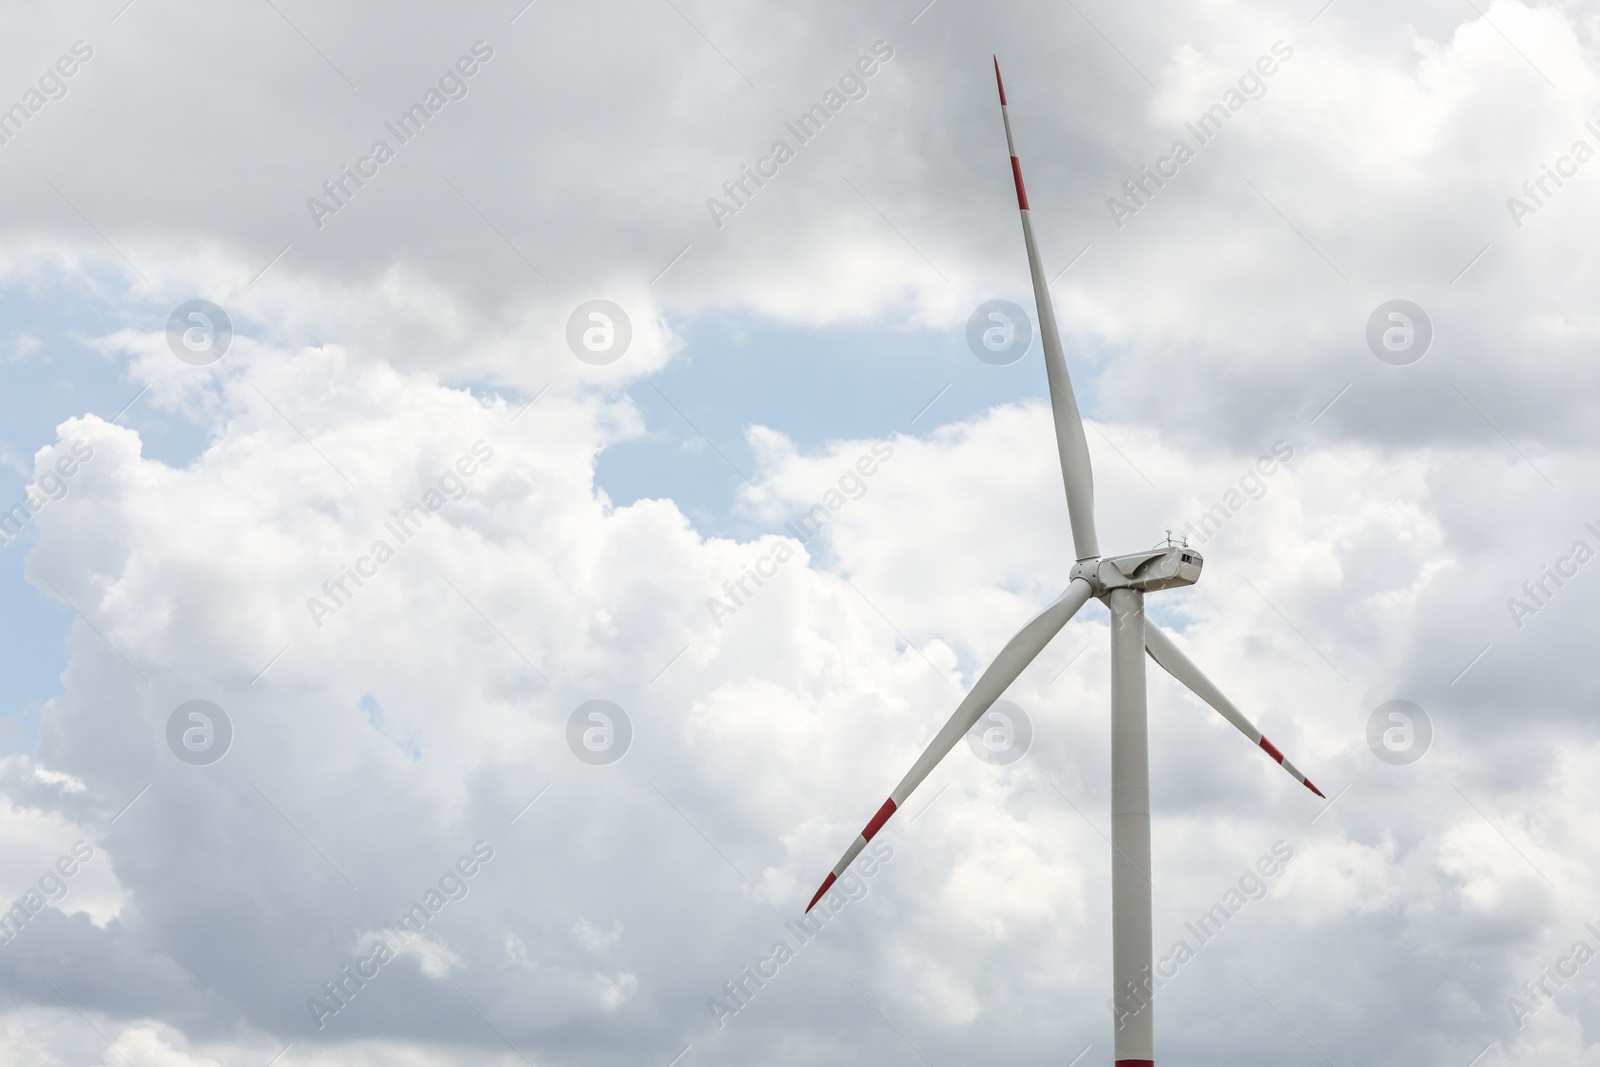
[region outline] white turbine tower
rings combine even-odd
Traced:
[[[1116,1010],[1115,1067],[1153,1067],[1151,868],[1146,684],[1144,652],[1213,708],[1312,792],[1323,795],[1227,698],[1144,613],[1144,593],[1194,584],[1201,573],[1202,557],[1189,547],[1173,545],[1102,559],[1095,531],[1092,474],[1084,430],[1067,370],[1039,254],[997,61],[995,71],[1034,293],[1076,559],[1066,591],[1010,639],[830,873],[807,907],[808,913],[907,798],[1091,596],[1105,602],[1111,613],[1112,877],[1113,988]]]

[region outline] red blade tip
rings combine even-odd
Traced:
[[[832,886],[836,880],[836,874],[830,873],[824,881],[813,897],[805,910],[807,914],[820,899]]]
[[[1325,794],[1312,783],[1309,779],[1305,779],[1304,784],[1319,797],[1326,799]]]
[[[870,842],[897,809],[894,799],[888,798],[862,832],[863,839]]]
[[[1001,106],[1006,106],[1006,98],[1003,83],[998,65],[997,55],[994,59],[994,65]]]

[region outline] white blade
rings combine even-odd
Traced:
[[[946,723],[824,881],[806,909],[810,910],[915,789],[1091,596],[1093,590],[1087,581],[1075,577],[1058,599],[1016,633],[986,669]]]
[[[1250,720],[1243,715],[1158,626],[1146,621],[1145,641],[1148,654],[1172,676],[1218,712],[1277,762],[1296,779],[1321,798],[1324,794],[1273,745]]]
[[[1062,468],[1076,555],[1079,560],[1099,557],[1094,517],[1093,477],[1084,429],[1065,362],[1051,300],[1034,234],[1029,207],[1012,133],[1003,85],[996,58],[995,72],[1034,292],[1060,461]]]

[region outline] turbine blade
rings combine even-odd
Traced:
[[[1145,628],[1146,652],[1165,670],[1224,717],[1284,768],[1289,773],[1319,797],[1326,796],[1300,771],[1261,732],[1187,657],[1164,631],[1147,620]]]
[[[996,57],[995,72],[1036,305],[1059,455],[1063,474],[1076,557],[1081,560],[1099,556],[1094,516],[1093,477],[1084,429],[1063,354],[1052,303],[1035,238],[1028,201],[1011,128],[1003,84]]]
[[[1085,579],[1075,578],[1057,600],[1019,630],[985,670],[949,719],[835,866],[806,907],[810,910],[916,788],[1091,596],[1092,588]]]

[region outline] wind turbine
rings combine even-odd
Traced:
[[[1116,1020],[1114,1059],[1116,1067],[1153,1067],[1153,994],[1148,736],[1144,653],[1208,704],[1318,797],[1324,796],[1192,662],[1162,630],[1144,617],[1145,593],[1195,584],[1204,563],[1198,551],[1174,544],[1115,557],[1101,557],[1095,529],[1092,473],[1084,430],[1066,366],[1036,240],[997,60],[995,73],[1037,309],[1057,445],[1064,481],[1076,558],[1066,590],[1008,641],[935,737],[835,866],[805,909],[809,912],[916,788],[1086,602],[1093,596],[1106,604],[1111,614],[1112,897],[1113,979]]]

